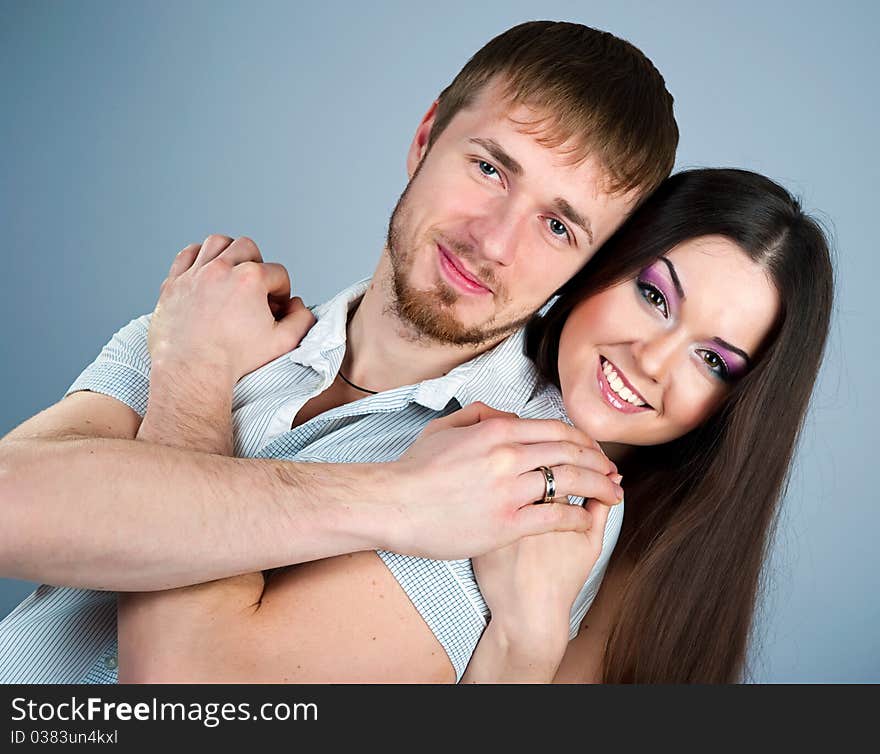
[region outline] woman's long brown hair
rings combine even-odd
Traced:
[[[727,236],[766,271],[780,293],[781,312],[752,370],[732,387],[722,406],[704,425],[675,441],[656,447],[639,447],[618,466],[625,479],[626,508],[617,550],[635,563],[624,590],[604,655],[603,681],[613,683],[719,683],[741,681],[762,573],[792,459],[823,354],[832,310],[833,272],[825,234],[784,188],[753,172],[728,169],[687,170],[668,179],[564,288],[545,316],[534,318],[527,329],[527,350],[546,378],[558,384],[558,340],[569,311],[587,296],[628,279],[681,242],[706,235]],[[731,291],[732,303],[748,291]]]

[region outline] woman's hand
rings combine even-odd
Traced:
[[[475,576],[497,627],[501,627],[511,639],[521,637],[530,640],[550,640],[561,635],[567,643],[570,610],[601,552],[603,535],[610,507],[593,500],[585,505],[591,516],[590,528],[585,532],[553,532],[525,537],[500,549],[487,553],[472,560]]]
[[[575,600],[601,553],[603,536],[610,507],[591,499],[585,506],[591,515],[591,526],[586,532],[553,532],[525,537],[507,546],[472,559],[474,573],[492,616],[463,678],[463,682],[551,682],[568,645],[570,611]],[[621,478],[615,474],[613,478],[616,483]]]

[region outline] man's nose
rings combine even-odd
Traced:
[[[648,333],[633,343],[632,349],[634,357],[639,367],[645,376],[658,383],[662,383],[668,376],[675,362],[679,359],[685,344],[685,335],[676,329],[669,330],[661,330]]]
[[[511,202],[499,199],[498,201],[490,204],[482,214],[471,222],[471,234],[484,259],[505,266],[512,264],[516,256],[520,233],[520,223],[516,214],[516,209]]]

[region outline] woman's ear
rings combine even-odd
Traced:
[[[420,163],[427,151],[429,139],[434,122],[439,101],[435,100],[431,105],[421,120],[409,149],[407,157],[407,172],[411,179]]]

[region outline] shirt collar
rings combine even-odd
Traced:
[[[517,413],[525,406],[538,381],[538,373],[533,363],[524,353],[524,330],[520,329],[493,348],[458,366],[444,376],[421,383],[414,399],[426,407],[440,411],[454,398],[461,407],[476,401],[481,401],[497,409]]]
[[[520,329],[493,348],[456,367],[443,376],[423,381],[414,387],[411,400],[435,411],[442,411],[454,398],[461,407],[479,400],[498,409],[518,413],[527,402],[538,382],[537,370],[524,351],[524,330]],[[366,278],[353,284],[326,302],[312,308],[317,321],[296,349],[288,355],[292,361],[335,376],[342,362],[346,341],[348,315],[352,307],[364,295],[372,278]]]
[[[351,285],[329,300],[312,308],[312,312],[317,320],[296,349],[289,353],[290,360],[302,365],[313,368],[322,373],[330,370],[335,375],[341,365],[346,340],[348,316],[353,305],[361,299],[369,286],[371,278],[365,278]]]

